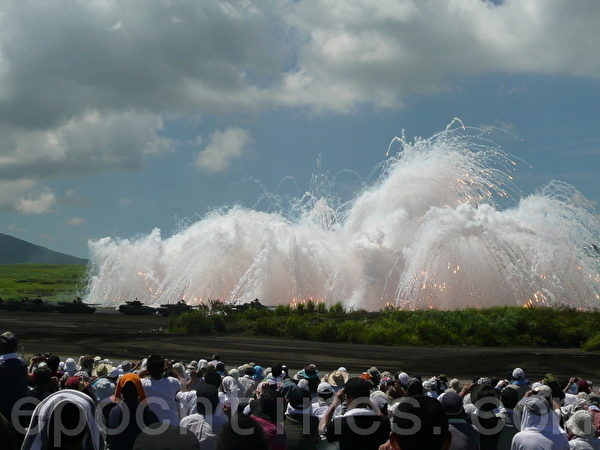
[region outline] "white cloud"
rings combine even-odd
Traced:
[[[196,161],[196,167],[208,173],[214,173],[221,172],[227,169],[232,161],[242,156],[246,151],[247,147],[252,141],[252,139],[247,131],[239,128],[230,127],[225,130],[213,132],[210,137],[210,141],[206,147],[198,154]]]
[[[452,87],[459,79],[486,73],[559,74],[599,79],[600,3],[592,1],[507,0],[499,4],[480,0],[233,0],[217,2],[199,2],[192,0],[74,2],[69,0],[42,2],[31,0],[5,0],[0,7],[0,180],[27,180],[108,170],[141,168],[148,155],[168,150],[175,144],[162,136],[165,121],[208,115],[232,116],[285,106],[345,113],[364,103],[383,108],[399,107],[409,94],[434,93]],[[205,171],[219,171],[238,154],[204,152],[197,164]],[[15,208],[13,199],[0,201],[0,208]]]
[[[13,233],[25,233],[27,230],[16,224],[11,224],[6,227],[6,229],[7,231]]]
[[[0,210],[25,213],[26,214],[39,214],[49,212],[56,201],[55,197],[49,188],[31,179],[3,180],[0,177]]]
[[[591,1],[583,2],[532,0],[508,0],[499,4],[478,0],[437,1],[433,0],[314,0],[297,2],[287,20],[305,36],[307,42],[298,49],[298,67],[286,75],[280,94],[281,102],[343,112],[363,101],[387,108],[401,104],[403,97],[413,93],[430,93],[447,88],[448,76],[471,76],[484,73],[522,73],[561,74],[600,78],[600,60],[597,56],[597,43],[600,38],[600,3]]]
[[[71,226],[78,226],[83,225],[88,222],[83,218],[79,217],[71,217],[66,220],[66,223]]]
[[[15,203],[15,207],[16,211],[26,214],[40,214],[50,212],[56,201],[55,194],[48,192],[43,193],[35,197],[23,198],[19,200]]]

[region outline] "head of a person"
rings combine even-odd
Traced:
[[[198,414],[205,415],[213,415],[215,412],[219,403],[218,393],[218,389],[214,386],[207,384],[201,384],[196,391],[197,410]]]
[[[53,390],[52,372],[49,367],[36,368],[33,374],[33,382],[35,387],[39,390],[48,392]]]
[[[58,372],[59,369],[60,359],[57,355],[49,355],[46,360],[46,362],[51,371],[54,373]]]
[[[576,436],[580,438],[587,438],[591,439],[595,438],[595,432],[594,421],[591,413],[585,410],[579,410],[574,413],[569,419],[566,423],[567,430],[572,433]]]
[[[216,368],[213,365],[207,366],[206,371],[204,374],[204,383],[212,385],[218,388],[221,386],[222,379],[221,375],[217,372]]]
[[[448,419],[442,403],[430,397],[422,395],[411,397],[403,397],[395,410],[392,422],[392,432],[390,436],[390,441],[395,441],[398,447],[403,450],[448,450],[451,438],[448,429]]]
[[[250,365],[246,365],[244,368],[244,375],[246,375],[252,377],[255,375],[255,371],[254,367]]]
[[[587,381],[583,379],[579,379],[577,382],[577,392],[580,393],[585,392],[583,393],[589,394],[590,392],[589,385]]]
[[[283,415],[283,408],[284,400],[281,393],[272,389],[264,389],[259,399],[259,409],[262,416],[272,422],[282,422],[284,418]]]
[[[117,381],[114,397],[116,402],[121,397],[127,404],[136,404],[146,399],[145,392],[141,380],[137,374],[129,373],[120,377]]]
[[[483,385],[475,387],[471,393],[471,400],[478,410],[488,412],[498,408],[499,404],[497,392],[494,388],[488,385]]]
[[[215,366],[216,371],[220,374],[223,375],[224,375],[225,371],[225,365],[224,363],[219,361]]]
[[[463,405],[463,399],[455,392],[449,391],[442,396],[440,401],[448,418],[465,418],[465,411]]]
[[[235,416],[235,420],[226,423],[217,436],[216,447],[217,450],[238,450],[242,449],[263,450],[269,450],[270,446],[269,442],[261,426],[253,419],[249,416],[243,415]]]
[[[501,391],[500,395],[500,399],[504,408],[510,409],[514,409],[517,404],[519,400],[517,390],[510,387],[507,387]]]
[[[371,386],[370,382],[359,377],[351,378],[346,382],[344,389],[344,393],[347,399],[349,405],[356,406],[368,400],[370,396],[370,390]]]
[[[215,354],[212,355],[212,361],[219,361],[221,360],[221,356],[220,355],[215,353]]]
[[[8,331],[0,334],[0,354],[7,354],[16,352],[18,343],[16,336],[12,332]]]
[[[408,397],[409,396],[413,396],[422,395],[423,393],[423,386],[421,380],[417,378],[414,378],[409,381],[406,389]]]
[[[80,366],[81,370],[91,375],[94,365],[94,359],[91,355],[86,355],[80,358]]]
[[[87,432],[86,425],[86,419],[79,407],[76,404],[68,402],[60,405],[62,406],[55,409],[51,415],[48,430],[48,438],[49,448],[53,449],[66,448],[83,448],[83,440]]]
[[[543,429],[549,426],[552,407],[548,399],[540,395],[535,394],[521,399],[518,405],[523,407],[521,408],[515,408],[515,415],[520,414],[520,417],[515,417],[516,422],[521,424],[521,430],[530,429]]]
[[[516,380],[524,380],[525,378],[525,374],[522,368],[515,368],[512,373],[512,378]]]
[[[296,386],[294,386],[286,392],[286,398],[292,408],[301,410],[306,408],[311,405],[311,397],[309,392]]]
[[[283,371],[283,367],[282,364],[278,363],[278,364],[273,365],[271,372],[273,376],[273,377],[277,378],[281,376]]]
[[[148,357],[146,365],[148,371],[151,377],[155,379],[159,379],[163,377],[165,366],[165,359],[161,356],[157,354],[153,354]]]
[[[458,379],[454,378],[449,382],[449,387],[457,392],[461,391],[460,390],[460,382]]]
[[[330,383],[324,382],[323,382],[318,385],[317,389],[317,393],[319,397],[325,400],[331,399],[334,393],[333,388]]]

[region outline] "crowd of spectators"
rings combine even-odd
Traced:
[[[17,352],[17,338],[10,331],[0,335],[0,448],[113,450],[140,449],[297,450],[301,449],[428,450],[448,449],[459,450],[533,450],[600,449],[600,395],[594,392],[591,381],[575,378],[562,380],[548,373],[536,383],[529,381],[521,367],[504,377],[483,376],[468,382],[440,374],[425,377],[408,371],[381,371],[374,366],[361,373],[350,374],[344,367],[322,374],[313,363],[292,372],[283,362],[266,367],[253,362],[233,367],[224,363],[218,354],[188,362],[168,360],[155,353],[139,361],[123,361],[118,364],[98,356],[81,356],[77,359],[48,354],[32,355],[26,363]]]

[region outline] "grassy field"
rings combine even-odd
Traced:
[[[32,264],[15,264],[13,265],[0,265],[0,298],[9,299],[33,298],[40,297],[45,300],[53,301],[68,300],[75,297],[79,289],[83,287],[86,271],[86,266],[78,265],[54,265]]]
[[[203,309],[171,318],[170,326],[172,332],[194,334],[240,333],[250,335],[346,343],[423,346],[486,346],[509,347],[517,346],[534,347],[582,347],[586,350],[600,350],[600,311],[585,312],[572,309],[501,307],[447,311],[434,310],[406,311],[390,309],[377,312],[355,311],[344,311],[340,304],[328,308],[310,303],[296,308],[282,306],[273,311],[254,309],[233,312],[227,305],[213,305],[213,310]]]

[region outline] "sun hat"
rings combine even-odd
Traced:
[[[567,419],[566,425],[567,429],[572,433],[579,437],[586,438],[595,438],[595,428],[593,422],[593,416],[588,411],[584,410],[579,410],[574,413],[568,421]]]
[[[552,391],[550,387],[545,385],[542,385],[538,387],[534,390],[539,394],[549,399],[553,398],[552,397]]]
[[[229,370],[228,375],[235,379],[237,381],[239,378],[240,374],[239,370],[234,368],[234,369]]]
[[[186,369],[191,370],[197,370],[198,366],[198,361],[192,360],[186,367]]]
[[[110,397],[114,394],[115,386],[114,384],[110,382],[107,378],[100,378],[92,384],[95,390],[96,397],[100,401]]]
[[[385,406],[389,404],[389,398],[384,392],[380,391],[374,391],[370,396],[370,400],[374,403],[380,408],[378,409],[383,409]]]
[[[100,363],[92,369],[92,376],[99,377],[106,377],[108,376],[110,372],[112,372],[114,368],[110,365],[106,363]]]
[[[349,376],[347,372],[337,370],[330,373],[325,377],[324,381],[328,383],[333,387],[343,387],[349,379]]]

